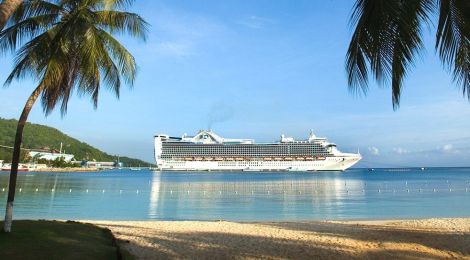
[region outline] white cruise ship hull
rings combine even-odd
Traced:
[[[358,162],[362,158],[358,157],[351,157],[328,157],[324,160],[312,161],[179,161],[165,160],[161,161],[158,168],[163,171],[343,171],[349,168]]]
[[[292,138],[282,135],[280,142],[255,144],[253,139],[233,139],[223,138],[210,131],[201,130],[196,136],[190,137],[185,134],[181,137],[173,137],[163,134],[155,135],[155,156],[157,168],[164,171],[344,171],[362,159],[360,154],[340,152],[333,143],[328,142],[325,138],[319,138],[312,133],[307,140],[297,141]]]

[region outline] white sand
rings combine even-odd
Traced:
[[[438,219],[395,221],[297,222],[267,222],[251,223],[184,221],[84,221],[109,228],[120,241],[120,245],[139,259],[241,259],[252,258],[275,259],[427,259],[453,258],[458,259],[470,259],[470,218]]]

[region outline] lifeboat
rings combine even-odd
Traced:
[[[228,157],[224,160],[228,161],[232,161],[235,159],[231,157]]]
[[[187,160],[185,161],[193,161],[193,157],[187,157],[183,159]]]
[[[279,157],[275,157],[274,160],[279,161],[281,161],[283,159]]]
[[[222,161],[225,159],[221,157],[217,157],[213,160],[218,161]]]
[[[294,159],[291,157],[284,157],[284,160],[288,161],[292,161]]]
[[[270,157],[266,157],[262,159],[266,161],[270,161],[273,159]]]
[[[297,157],[296,160],[299,160],[302,161],[306,159],[303,157]]]
[[[312,161],[314,160],[314,157],[305,157],[305,160]]]
[[[235,160],[238,161],[242,161],[245,159],[242,157],[236,157]]]
[[[327,158],[325,157],[317,157],[317,160],[325,160]]]
[[[211,157],[205,157],[204,160],[207,161],[211,161],[214,159]]]
[[[195,157],[196,162],[197,161],[200,161],[204,159],[201,157]]]

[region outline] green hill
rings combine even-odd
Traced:
[[[69,154],[74,154],[76,160],[99,161],[117,161],[117,156],[111,155],[101,151],[85,143],[71,137],[54,128],[42,125],[27,123],[24,130],[23,140],[23,144],[22,148],[31,149],[41,149],[51,151],[60,149],[60,144],[62,141],[65,152]],[[10,119],[10,120],[0,118],[0,146],[13,146],[14,142],[14,137],[16,132],[17,120]],[[136,166],[147,166],[148,163],[141,160],[125,157],[119,157],[119,160],[129,167]],[[11,161],[12,151],[11,149],[0,147],[0,160]]]

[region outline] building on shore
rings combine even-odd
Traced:
[[[118,167],[116,162],[106,162],[88,161],[79,162],[77,161],[73,161],[73,163],[81,163],[82,167],[92,168],[105,169],[112,169]]]
[[[67,162],[71,162],[74,157],[74,155],[72,154],[59,153],[36,151],[29,151],[29,155],[31,158],[38,159],[43,159],[51,161],[53,161],[57,159],[62,158]]]

